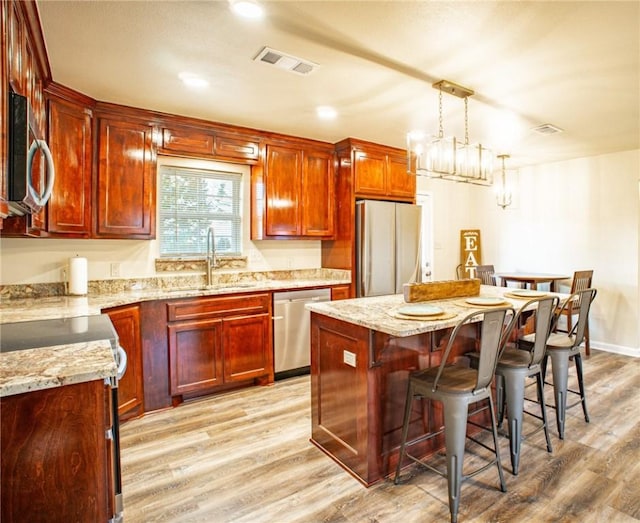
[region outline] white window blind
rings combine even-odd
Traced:
[[[206,254],[207,230],[210,225],[214,225],[216,241],[216,254],[241,255],[241,197],[242,177],[241,173],[215,171],[168,166],[161,166],[159,176],[160,187],[159,198],[159,232],[161,256],[191,256]]]

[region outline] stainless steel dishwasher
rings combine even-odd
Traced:
[[[274,293],[274,315],[273,319],[274,341],[274,356],[275,378],[280,379],[308,373],[310,365],[310,312],[305,309],[305,304],[311,302],[330,301],[331,297],[330,289],[313,289],[296,291],[280,292]]]

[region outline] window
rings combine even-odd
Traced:
[[[217,254],[240,255],[242,243],[241,228],[241,209],[242,173],[161,165],[159,172],[159,226],[160,256],[198,256],[206,254],[208,226],[213,225],[215,230],[215,246]]]

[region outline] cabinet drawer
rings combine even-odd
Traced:
[[[230,296],[221,298],[198,298],[167,303],[167,307],[168,321],[177,321],[234,314],[253,314],[267,312],[269,311],[270,298],[268,293],[260,294]]]
[[[214,135],[205,132],[194,130],[170,129],[164,128],[162,136],[163,142],[162,146],[165,150],[175,152],[184,152],[184,153],[214,155]]]

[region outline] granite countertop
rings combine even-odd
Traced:
[[[133,287],[126,290],[98,293],[80,297],[68,296],[54,296],[34,298],[21,298],[3,299],[0,305],[0,323],[8,323],[41,319],[67,318],[100,314],[103,309],[145,301],[214,296],[252,292],[290,290],[314,287],[325,287],[350,283],[349,278],[320,278],[303,279],[249,279],[220,283],[209,287],[200,285],[182,287],[146,288]]]
[[[108,378],[116,376],[117,369],[110,340],[101,340],[89,342],[4,352],[0,354],[0,397],[9,396],[17,394],[95,380]]]
[[[442,329],[453,327],[466,315],[474,311],[485,310],[489,307],[480,307],[467,304],[464,297],[424,302],[426,304],[442,308],[447,317],[440,319],[436,318],[431,320],[421,319],[401,319],[395,316],[400,306],[407,305],[402,294],[361,298],[329,302],[312,303],[305,306],[309,310],[330,317],[398,337],[410,336]],[[485,297],[504,297],[506,306],[512,306],[518,311],[530,298],[514,298],[504,295],[515,289],[510,288],[481,285],[480,296]],[[556,293],[546,293],[556,295],[566,299],[569,295]]]

